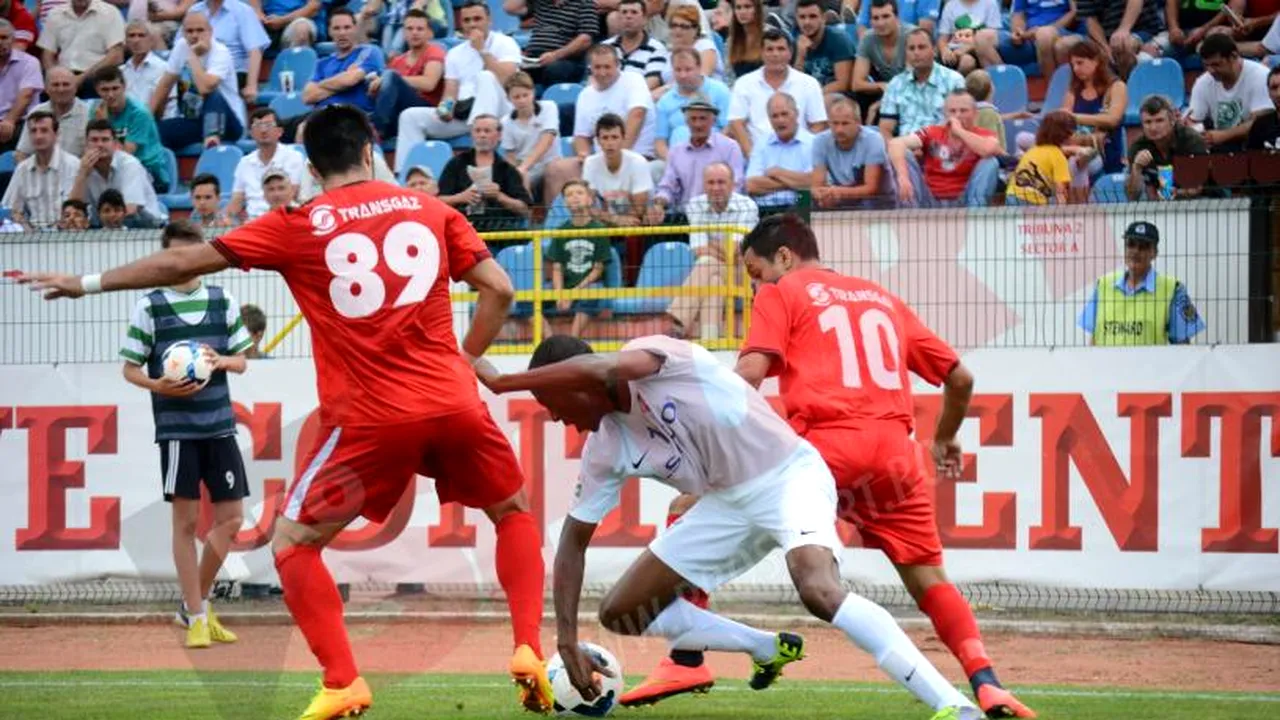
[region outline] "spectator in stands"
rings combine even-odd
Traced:
[[[398,178],[388,165],[380,148],[375,145],[373,153],[373,178],[378,181],[397,185]],[[297,200],[299,204],[305,203],[321,194],[322,190],[319,182],[314,173],[307,171],[302,173],[302,181],[297,192]],[[306,122],[305,118],[297,124],[295,132],[298,146],[303,146]]]
[[[1266,112],[1258,114],[1255,118],[1246,141],[1246,150],[1280,150],[1280,118],[1278,114],[1280,110],[1280,65],[1271,69],[1267,77],[1268,91],[1273,107]]]
[[[657,98],[671,89],[676,81],[674,71],[674,60],[676,53],[682,50],[692,50],[703,77],[721,80],[725,74],[724,62],[713,40],[703,33],[701,28],[705,23],[701,9],[697,5],[679,4],[672,4],[667,22],[670,31],[668,47],[671,58],[662,75],[662,86],[655,93]]]
[[[127,25],[125,42],[129,57],[120,67],[128,97],[145,108],[150,108],[157,87],[166,71],[167,61],[153,52],[155,34],[149,24],[144,20],[134,20]],[[177,116],[177,94],[172,89],[164,106],[158,117],[163,120]]]
[[[117,134],[123,150],[137,158],[146,169],[158,191],[165,192],[176,178],[169,178],[168,167],[157,125],[150,109],[127,95],[122,71],[117,67],[112,66],[99,70],[94,85],[98,99],[91,103],[91,118],[109,121]]]
[[[260,348],[262,342],[265,337],[266,327],[266,315],[258,305],[246,303],[240,306],[240,317],[243,324],[250,337],[252,344],[244,353],[245,357],[251,359],[269,359],[270,356],[262,352]]]
[[[0,106],[0,152],[12,150],[16,147],[21,136],[23,122],[28,110],[44,86],[39,62],[27,53],[13,50],[14,26],[7,20],[0,18]]]
[[[448,139],[465,135],[469,132],[468,118],[489,114],[500,117],[507,114],[503,84],[520,68],[521,50],[515,40],[505,34],[491,30],[490,9],[484,0],[468,0],[459,11],[462,31],[467,41],[448,50],[444,65],[445,86],[439,106],[433,109],[416,108],[405,111],[400,117],[398,146],[407,149],[427,138]],[[398,168],[403,164],[399,159],[408,157],[406,151],[398,154]]]
[[[303,101],[318,108],[339,103],[349,104],[369,112],[374,111],[374,103],[369,91],[370,78],[375,77],[385,69],[384,57],[380,48],[369,44],[356,44],[356,28],[354,14],[346,8],[340,8],[329,12],[329,35],[335,46],[334,54],[321,59],[317,64],[313,78],[303,89]]]
[[[372,118],[375,127],[384,138],[396,137],[400,112],[412,108],[438,106],[444,90],[443,76],[446,54],[443,48],[432,42],[426,12],[412,8],[406,14],[403,27],[407,48],[405,52],[392,58],[383,74],[368,83],[368,93],[376,98]]]
[[[747,177],[745,185],[748,194],[754,197],[761,210],[781,210],[794,207],[798,200],[797,191],[811,188],[813,161],[813,135],[799,125],[799,110],[793,97],[784,92],[778,92],[769,99],[766,105],[772,132],[753,148],[746,172]]]
[[[702,182],[703,193],[691,198],[685,207],[689,226],[736,226],[751,230],[758,223],[758,210],[754,201],[737,191],[743,181],[726,163],[714,163],[704,168]],[[691,338],[696,328],[700,340],[718,339],[724,315],[724,299],[719,296],[696,297],[691,294],[678,296],[667,309],[677,337]],[[686,288],[724,285],[726,262],[735,256],[736,248],[726,248],[726,242],[732,242],[735,236],[729,233],[701,231],[690,234],[690,246],[695,256],[695,264],[684,284]]]
[[[901,22],[897,14],[897,0],[870,0],[870,20],[872,32],[861,37],[852,70],[850,87],[865,117],[871,123],[878,114],[878,103],[886,89],[890,80],[907,69],[906,52],[906,37],[915,27]]]
[[[730,0],[731,13],[727,41],[728,62],[734,78],[741,78],[760,69],[764,63],[764,49],[765,21],[763,4],[761,0]]]
[[[161,115],[171,88],[185,78],[191,78],[180,86],[178,116],[160,122],[160,137],[165,146],[175,150],[203,142],[207,148],[224,141],[234,142],[242,137],[246,126],[246,106],[239,93],[233,58],[228,48],[213,36],[209,20],[204,14],[189,12],[183,21],[182,36],[175,44],[169,56],[167,70],[153,94],[151,109],[157,116]]]
[[[945,102],[946,125],[934,125],[894,139],[889,144],[889,157],[895,170],[899,201],[902,205],[928,207],[943,204],[954,204],[960,201],[969,206],[986,206],[995,191],[998,178],[998,166],[996,157],[1004,151],[992,133],[976,126],[976,100],[963,89],[949,93]],[[924,155],[923,173],[915,157],[916,151]]]
[[[1191,301],[1185,285],[1173,276],[1156,272],[1153,262],[1158,254],[1159,232],[1153,223],[1140,220],[1129,225],[1125,232],[1125,269],[1104,275],[1095,282],[1094,288],[1079,317],[1079,326],[1091,335],[1091,344],[1095,346],[1149,346],[1171,344],[1188,344],[1193,337],[1205,329],[1204,321]]]
[[[410,168],[406,176],[405,186],[413,190],[434,196],[438,196],[439,190],[434,174],[431,168],[419,165]]]
[[[441,0],[391,0],[386,4],[385,13],[383,0],[368,0],[357,10],[356,17],[359,29],[366,38],[377,38],[377,29],[380,17],[383,23],[380,43],[385,53],[390,54],[402,52],[406,46],[403,28],[404,20],[409,10],[418,9],[426,14],[432,37],[445,39],[449,34],[449,26],[445,5],[449,5],[448,12],[452,12],[455,7],[452,3],[446,3]]]
[[[907,32],[909,28],[916,27],[927,31],[932,39],[940,14],[941,0],[905,0],[901,4],[895,1],[895,14],[903,25],[903,33]],[[874,29],[873,11],[878,6],[873,2],[861,2],[857,21],[858,35],[860,40],[865,37],[865,31],[869,28]]]
[[[595,288],[601,287],[606,267],[611,259],[609,237],[594,235],[578,237],[554,237],[547,260],[552,263],[552,289],[556,291]],[[603,229],[608,226],[596,216],[591,189],[582,180],[570,180],[561,191],[571,218],[559,228],[563,230]],[[594,299],[562,300],[555,301],[554,315],[572,314],[571,335],[581,336],[591,318],[599,313],[600,301]]]
[[[606,113],[597,120],[595,134],[598,151],[586,158],[583,164],[582,178],[603,201],[603,210],[599,215],[601,220],[612,226],[632,226],[641,224],[653,187],[653,183],[648,164],[644,156],[624,147],[626,127],[621,117],[612,113]]]
[[[120,11],[102,0],[70,0],[67,4],[51,12],[46,20],[37,45],[43,52],[43,65],[47,69],[59,64],[68,68],[76,75],[77,89],[82,96],[92,97],[92,78],[98,70],[108,67],[117,67],[123,63],[124,21]]]
[[[711,36],[716,30],[708,19],[699,0],[646,0],[647,29],[651,36],[667,45],[668,49],[674,49],[674,42],[671,36],[670,21],[674,19],[679,8],[688,7],[696,11],[696,16],[682,16],[692,21],[699,27],[696,36],[705,39],[711,44]]]
[[[508,78],[505,84],[509,103],[513,106],[512,112],[502,118],[502,134],[501,149],[506,161],[517,167],[532,198],[535,188],[541,186],[546,169],[551,162],[561,157],[559,138],[559,113],[556,103],[548,100],[536,101],[533,79],[526,73],[518,72]]]
[[[256,11],[273,44],[277,43],[290,25],[302,19],[312,23],[321,16],[322,0],[245,0]],[[314,40],[314,29],[311,36]]]
[[[503,7],[505,11],[518,17],[532,17],[533,27],[530,39],[524,50],[525,55],[536,60],[536,65],[526,68],[536,83],[545,87],[562,82],[579,82],[584,76],[584,54],[591,46],[599,31],[599,18],[592,0],[504,0]]]
[[[257,99],[262,71],[263,52],[270,47],[271,41],[262,22],[254,8],[240,0],[202,0],[191,6],[190,11],[207,16],[211,25],[213,38],[227,47],[231,54],[236,75],[237,84],[245,101],[251,104]]]
[[[59,122],[54,114],[46,110],[36,110],[27,118],[26,129],[35,153],[18,164],[0,203],[9,210],[14,221],[30,230],[51,227],[58,221],[62,203],[69,197],[79,170],[80,160],[59,147]]]
[[[907,33],[906,50],[909,69],[894,77],[887,86],[879,108],[879,128],[887,143],[896,135],[908,136],[926,127],[941,123],[944,118],[943,108],[945,100],[949,94],[964,87],[964,78],[953,70],[935,62],[932,41],[927,31],[917,29]]]
[[[769,138],[774,131],[772,113],[766,106],[776,94],[782,93],[790,97],[808,134],[825,130],[827,120],[824,98],[821,87],[815,79],[791,67],[791,43],[788,35],[771,27],[764,35],[764,67],[745,76],[740,76],[733,86],[730,114],[730,133],[740,144],[746,156],[752,157],[755,146]]]
[[[85,129],[89,120],[90,104],[76,96],[77,81],[73,73],[65,67],[52,67],[46,73],[45,90],[50,99],[32,108],[32,114],[42,111],[51,113],[57,118],[59,129],[59,147],[65,152],[75,157],[81,157],[85,143]],[[20,162],[35,152],[28,127],[24,126],[15,153],[15,161]]]
[[[839,28],[829,32],[825,21],[822,0],[798,0],[795,12],[797,24],[800,33],[796,39],[794,68],[814,78],[826,93],[849,93],[855,50],[849,36]]]
[[[279,36],[278,42],[282,49],[301,48],[311,48],[315,45],[318,38],[318,27],[312,19],[305,17],[300,17],[290,22]],[[274,38],[273,32],[268,35]]]
[[[616,48],[619,53],[623,72],[638,73],[645,81],[651,90],[656,89],[662,85],[662,76],[668,72],[670,59],[668,49],[660,42],[653,38],[647,33],[644,0],[622,0],[618,5],[617,14],[619,21],[619,34],[605,40],[602,44]]]
[[[999,29],[1003,26],[998,0],[951,0],[943,5],[938,31],[937,45],[939,58],[944,65],[956,69],[962,74],[967,74],[980,65],[984,67],[1002,63],[996,49]],[[961,36],[964,30],[972,31],[972,38]]]
[[[191,199],[193,208],[189,218],[191,222],[205,228],[228,227],[232,224],[221,210],[221,193],[220,182],[215,175],[208,173],[203,173],[194,177],[191,182]]]
[[[1090,174],[1120,172],[1123,161],[1123,119],[1128,100],[1127,83],[1113,75],[1106,59],[1104,47],[1085,39],[1072,45],[1068,52],[1072,70],[1071,80],[1063,99],[1062,109],[1074,114],[1080,131],[1091,134],[1100,153],[1100,166],[1093,169]]]
[[[269,166],[264,172],[261,182],[268,212],[280,208],[292,206],[297,186],[292,180],[287,172],[278,166]],[[236,224],[236,218],[228,213],[228,217],[232,224]]]
[[[132,155],[123,151],[118,147],[114,129],[107,119],[94,119],[89,122],[86,131],[86,146],[71,194],[72,199],[80,200],[90,207],[96,206],[97,201],[106,189],[115,189],[123,195],[126,205],[125,226],[132,228],[161,228],[167,220],[167,212],[160,206],[154,187],[141,163]]]
[[[1117,69],[1121,78],[1127,78],[1139,59],[1140,52],[1149,58],[1159,55],[1159,48],[1152,40],[1165,28],[1160,0],[1077,0],[1078,16],[1084,23],[1088,38],[1105,48],[1107,58]],[[1077,44],[1084,39],[1066,38],[1059,43]]]
[[[289,186],[289,200],[292,202],[307,173],[306,160],[296,148],[280,142],[283,132],[277,114],[268,107],[259,107],[252,112],[250,123],[250,133],[257,147],[238,162],[235,172],[231,197],[226,211],[229,218],[238,219],[242,217],[253,219],[267,212],[271,205],[270,199],[266,197],[265,179],[268,168],[277,168],[283,172]]]
[[[115,189],[107,189],[99,197],[96,209],[100,229],[111,230],[125,229],[124,222],[126,211],[123,195]]]
[[[1145,99],[1140,108],[1142,135],[1129,146],[1129,169],[1126,184],[1126,195],[1132,200],[1148,197],[1153,198],[1192,197],[1199,194],[1199,189],[1171,187],[1172,167],[1175,157],[1207,153],[1206,145],[1197,131],[1179,122],[1178,111],[1166,97],[1153,95]],[[1165,179],[1160,178],[1163,167]]]
[[[483,115],[473,119],[471,135],[474,147],[453,156],[445,166],[439,182],[440,200],[461,210],[478,231],[517,229],[524,226],[529,217],[532,200],[524,186],[520,173],[498,153],[500,137],[500,122],[495,116]]]
[[[88,206],[84,201],[72,198],[63,202],[60,219],[57,224],[57,229],[65,231],[78,231],[89,230],[90,224]]]
[[[701,69],[697,52],[687,47],[673,52],[671,62],[674,69],[674,81],[656,104],[655,131],[655,156],[667,161],[671,145],[683,140],[687,131],[683,108],[694,99],[706,100],[716,107],[715,122],[716,130],[721,131],[725,129],[731,102],[731,91],[723,82],[704,75]]]
[[[1065,61],[1065,47],[1062,55],[1057,52],[1060,39],[1076,36],[1077,16],[1076,0],[1014,0],[1008,31],[1001,31],[997,49],[998,55],[1005,63],[1019,65],[1038,63],[1042,78],[1050,78],[1058,65]]]
[[[1213,33],[1198,48],[1206,71],[1195,80],[1190,96],[1188,119],[1197,125],[1205,127],[1201,137],[1212,152],[1232,152],[1242,149],[1254,119],[1259,114],[1273,108],[1267,89],[1268,69],[1255,61],[1242,59],[1234,40],[1225,34]]]
[[[664,172],[647,212],[647,219],[650,225],[660,225],[667,212],[681,211],[689,200],[703,193],[703,182],[706,168],[714,164],[723,164],[730,168],[732,176],[739,179],[737,190],[742,190],[745,174],[745,160],[739,145],[716,129],[716,120],[719,110],[707,97],[695,97],[683,107],[690,139],[672,146]]]
[[[1166,0],[1164,4],[1165,12],[1166,30],[1155,36],[1153,43],[1164,57],[1178,60],[1195,55],[1200,44],[1214,28],[1221,28],[1220,32],[1230,33],[1233,26],[1225,8],[1230,5],[1238,17],[1244,13],[1246,2],[1242,0],[1193,0]]]
[[[21,0],[0,0],[0,18],[7,19],[14,28],[13,37],[13,50],[30,53],[38,58],[38,51],[33,48],[38,38],[39,32],[36,22]]]
[[[814,204],[821,208],[832,208],[856,204],[865,207],[885,204],[891,191],[886,171],[887,153],[884,139],[876,129],[862,126],[858,105],[844,96],[832,101],[829,111],[830,128],[817,135],[813,141],[812,176],[811,182]]]
[[[1044,205],[1056,202],[1061,205],[1068,203],[1068,190],[1072,180],[1072,175],[1066,152],[1068,144],[1074,135],[1076,128],[1076,121],[1072,115],[1062,110],[1053,110],[1045,115],[1035,137],[1035,145],[1024,153],[1007,183],[1006,204]]]
[[[994,97],[994,86],[989,73],[984,70],[974,70],[965,77],[965,89],[976,99],[978,112],[975,122],[976,126],[987,130],[995,134],[1002,147],[1007,147],[1004,121],[999,110],[992,101]]]

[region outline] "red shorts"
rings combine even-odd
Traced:
[[[933,496],[928,485],[924,448],[914,441],[899,423],[874,423],[860,429],[842,427],[808,428],[803,436],[820,451],[836,480],[840,518],[852,524],[859,530],[865,546],[881,549],[894,564],[937,566],[942,565],[942,548],[937,528]]]
[[[281,513],[287,518],[306,525],[348,521],[359,515],[377,523],[383,521],[398,503],[415,474],[434,478],[440,503],[457,502],[473,508],[485,508],[512,497],[523,485],[523,474],[509,442],[493,420],[486,405],[481,404],[470,410],[396,425],[338,427],[324,427],[308,457],[304,470],[291,486]]]

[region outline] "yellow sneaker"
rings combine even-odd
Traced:
[[[363,678],[357,677],[347,688],[335,689],[322,686],[298,720],[330,720],[334,718],[347,718],[361,715],[372,706],[372,696],[370,688]]]
[[[213,642],[222,643],[233,643],[238,640],[238,636],[233,632],[226,628],[221,624],[219,619],[213,611],[211,605],[206,608],[208,623],[209,636]]]
[[[186,632],[185,647],[190,649],[209,648],[212,642],[208,623],[205,618],[192,617]]]
[[[549,713],[553,709],[554,695],[544,664],[529,645],[521,645],[516,650],[510,662],[509,668],[514,682],[520,687],[520,701],[524,708],[532,712],[543,714]]]

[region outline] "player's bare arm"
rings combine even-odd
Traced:
[[[478,292],[479,296],[468,332],[462,343],[462,348],[468,359],[473,362],[485,352],[501,330],[514,296],[514,291],[510,279],[500,265],[491,258],[486,258],[472,267],[462,278],[466,282]]]
[[[577,617],[584,574],[586,552],[597,525],[580,521],[568,515],[565,519],[554,563],[553,595],[557,627],[557,645],[572,684],[589,703],[600,695],[600,682],[595,673],[612,674],[597,665],[579,646]]]
[[[488,388],[496,394],[520,391],[566,391],[616,387],[620,383],[643,379],[657,373],[662,365],[662,358],[646,351],[625,351],[612,355],[584,355],[525,372],[499,375],[488,363],[485,373],[477,365],[477,372]]]
[[[228,267],[230,263],[209,243],[200,243],[163,250],[131,263],[102,273],[81,276],[52,273],[23,274],[16,279],[18,283],[31,285],[33,291],[43,291],[46,301],[61,298],[77,298],[101,292],[179,285],[197,277],[219,271]]]
[[[773,359],[770,355],[762,352],[753,351],[742,354],[736,363],[735,372],[754,388],[758,389],[766,378]]]
[[[965,418],[973,391],[974,375],[961,363],[957,363],[944,382],[943,405],[935,431],[933,452],[939,471],[950,477],[958,477],[963,466],[962,449],[955,436]]]

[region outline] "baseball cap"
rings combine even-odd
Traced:
[[[684,112],[695,110],[706,111],[718,115],[720,109],[712,103],[705,94],[699,93],[692,98],[683,108]]]
[[[434,173],[431,168],[425,165],[414,165],[405,174],[406,179],[410,173],[417,172],[422,173],[428,180],[436,180]]]
[[[1159,244],[1159,231],[1155,225],[1146,221],[1137,221],[1128,225],[1124,234],[1125,241],[1135,241],[1143,243]]]
[[[262,181],[263,185],[273,179],[279,178],[282,179],[289,180],[289,176],[284,169],[275,166],[271,166],[266,169],[263,175]]]

